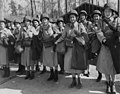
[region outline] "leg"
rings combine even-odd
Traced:
[[[30,80],[34,79],[35,77],[34,69],[35,63],[37,61],[33,61],[31,65],[30,78]]]
[[[98,70],[98,76],[96,80],[96,82],[100,82],[102,78],[102,72],[101,74]]]
[[[25,79],[31,78],[30,77],[30,66],[27,66],[27,70]]]
[[[39,65],[39,61],[37,59],[35,65],[36,63],[36,72],[39,72],[40,70]]]
[[[78,78],[78,83],[76,87],[78,89],[79,89],[83,86],[82,85],[80,77],[80,74],[77,74]]]
[[[89,77],[90,72],[89,71],[89,59],[88,62],[87,70],[85,70],[83,75],[87,77]]]
[[[46,66],[43,65],[43,69],[41,73],[39,74],[44,74],[46,71]]]
[[[74,74],[72,74],[72,82],[69,87],[69,88],[73,88],[77,85],[76,80],[76,75]]]
[[[60,69],[61,69],[59,73],[62,74],[64,74],[64,54],[58,53],[57,52],[58,64],[60,65]]]
[[[54,81],[57,82],[58,80],[58,66],[56,66],[55,69],[54,77]]]
[[[46,80],[49,81],[50,81],[54,79],[54,71],[52,67],[50,69],[50,75],[48,79]]]
[[[116,92],[115,83],[115,75],[111,75],[111,81],[110,85],[111,93],[114,94]]]
[[[105,73],[106,81],[107,88],[106,89],[106,93],[110,93],[110,75],[106,75]]]

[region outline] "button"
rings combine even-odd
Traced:
[[[117,48],[116,44],[114,47],[115,48]]]

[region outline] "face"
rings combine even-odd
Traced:
[[[93,17],[94,21],[98,21],[100,18],[99,14],[94,14]]]
[[[77,17],[73,14],[71,14],[70,17],[70,21],[71,23],[75,23],[77,21]]]
[[[30,25],[30,21],[25,21],[25,25],[28,26]]]
[[[15,25],[17,29],[18,28],[21,26],[20,23],[16,23]]]
[[[48,25],[49,22],[47,18],[43,18],[42,21],[43,26],[44,25]]]
[[[107,9],[104,10],[104,15],[106,18],[110,18],[112,15],[112,10],[111,10],[107,8]]]
[[[85,14],[80,14],[80,20],[84,21],[86,18]]]
[[[15,27],[14,23],[11,23],[11,28],[14,29]]]
[[[38,21],[34,21],[33,23],[36,28],[39,24]]]
[[[58,25],[59,27],[63,27],[63,22],[59,22]]]
[[[0,22],[0,28],[3,29],[5,28],[5,23],[4,22]]]

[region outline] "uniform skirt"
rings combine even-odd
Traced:
[[[116,73],[113,63],[112,56],[111,58],[111,53],[108,47],[107,47],[103,45],[102,45],[99,56],[98,57],[97,66],[96,67],[99,72],[109,75],[112,75]]]
[[[53,51],[53,47],[49,47],[45,48],[43,45],[43,65],[46,66],[51,67],[58,66],[57,56],[57,52],[55,52]]]
[[[72,69],[71,67],[71,63],[73,63],[72,60],[72,56],[73,48],[69,47],[68,46],[67,51],[65,54],[64,62],[64,66],[65,72],[70,73],[81,73],[83,70]]]
[[[31,49],[30,47],[25,47],[24,51],[21,55],[21,64],[25,66],[30,66],[32,61],[32,57],[31,52],[32,54]]]
[[[7,48],[1,45],[0,46],[0,66],[7,65],[8,63],[8,55]]]

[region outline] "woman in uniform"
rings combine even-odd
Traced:
[[[43,34],[42,33],[43,41],[42,39],[43,43],[43,65],[46,66],[50,67],[50,76],[47,80],[49,81],[54,80],[56,83],[58,80],[58,66],[57,57],[57,53],[55,52],[54,39],[56,37],[56,33],[57,29],[56,29],[52,26],[53,25],[49,23],[49,18],[48,14],[44,13],[42,16],[41,21],[42,19],[42,24],[41,31]]]
[[[63,48],[63,49],[63,52],[62,50],[61,52],[62,48],[61,49],[60,45],[63,47],[65,47],[64,46],[65,42],[63,42],[65,41],[61,42],[61,44],[60,44],[58,45],[59,47],[56,48],[57,52],[58,64],[60,65],[60,69],[61,69],[59,73],[62,74],[64,74],[64,56],[65,52],[64,51],[65,49]],[[63,18],[59,18],[57,21],[57,26],[60,33],[58,34],[58,38],[61,36],[64,30],[64,22]]]
[[[12,36],[13,36],[10,30],[6,29],[5,25],[5,21],[4,20],[0,20],[0,66],[2,66],[4,71],[4,73],[3,77],[9,77],[10,75],[10,71],[8,57],[8,49],[9,43],[8,42],[9,38],[7,37]]]
[[[85,45],[84,34],[88,34],[87,33],[85,29],[85,28],[81,22],[80,25],[77,21],[78,15],[77,11],[73,10],[72,10],[69,15],[70,23],[66,24],[65,28],[62,35],[62,36],[54,43],[57,44],[65,39],[66,43],[65,45],[66,45],[65,61],[64,64],[65,62],[65,71],[72,74],[72,80],[73,78],[71,85],[70,84],[69,88],[77,87],[76,88],[80,89],[82,85],[81,82],[80,78],[80,74],[85,70],[87,69],[86,54]],[[78,77],[78,83],[76,83],[76,74]]]
[[[20,73],[20,74],[25,72],[25,65],[24,67],[21,63],[21,53],[23,52],[23,48],[21,47],[22,45],[22,36],[23,38],[22,34],[24,31],[23,27],[21,25],[22,22],[20,18],[17,18],[15,22],[15,24],[16,28],[14,33],[15,41],[15,52],[14,50],[15,58],[15,63],[19,64],[18,67],[18,71],[17,69],[16,73]],[[21,50],[21,48],[22,48],[22,49]]]
[[[98,10],[94,10],[92,15],[93,21],[92,19],[91,32],[91,39],[90,37],[91,45],[91,52],[96,58],[95,60],[91,60],[91,62],[96,62],[94,63],[96,67],[97,62],[97,58],[98,56],[100,51],[101,45],[101,44],[98,39],[97,36],[97,35],[94,29],[95,29],[96,25],[98,28],[102,28],[102,23],[101,12]],[[102,78],[102,74],[98,71],[98,76],[96,80],[96,82],[100,82]],[[93,59],[94,59],[94,58],[93,57]]]
[[[88,66],[87,70],[84,71],[83,75],[89,77],[90,72],[89,71],[89,64],[92,57],[91,52],[91,47],[89,37],[88,38],[90,31],[91,33],[91,27],[90,29],[92,22],[88,21],[87,19],[88,15],[86,11],[85,10],[81,10],[80,12],[79,19],[79,23],[82,23],[84,26],[87,32],[87,37],[86,35],[87,39],[87,48],[86,46],[87,54],[87,60],[88,64],[87,62]]]
[[[24,48],[24,51],[21,56],[21,64],[25,66],[26,66],[27,70],[27,73],[25,79],[31,79],[31,81],[34,77],[34,71],[30,70],[30,68],[32,64],[32,56],[31,45],[31,41],[33,36],[36,32],[35,28],[32,26],[31,25],[31,17],[27,16],[25,18],[25,23],[26,27],[23,29],[25,29],[23,33],[23,44],[22,44]]]
[[[118,18],[116,13],[117,13],[114,8],[114,4],[113,6],[112,3],[107,3],[109,4],[105,4],[104,9],[103,27],[102,30],[103,32],[98,33],[98,38],[102,44],[102,45],[98,59],[97,66],[97,70],[102,73],[104,73],[106,78],[107,83],[106,83],[107,85],[106,92],[109,93],[115,94],[116,90],[115,89],[115,74],[119,74],[120,72],[120,60],[119,62],[120,58],[119,49],[120,47],[119,43],[120,27],[120,18]],[[99,29],[98,31],[100,31]]]
[[[38,65],[39,61],[42,62],[42,50],[43,46],[41,41],[40,41],[38,36],[40,32],[40,22],[38,18],[34,18],[33,21],[33,26],[35,27],[36,31],[37,32],[33,35],[32,42],[32,47],[31,45],[32,51],[32,61],[33,63],[32,70],[34,70],[34,66],[36,63],[36,71],[37,71],[41,70],[39,68],[39,63]]]

